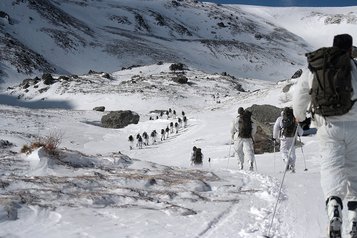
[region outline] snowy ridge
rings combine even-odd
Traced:
[[[186,107],[195,105],[187,102],[195,98],[196,111],[202,109],[202,105],[216,105],[216,100],[222,102],[232,100],[236,95],[243,94],[247,94],[246,91],[252,91],[262,89],[267,86],[267,82],[263,81],[238,78],[229,75],[213,74],[208,74],[195,69],[188,68],[182,71],[175,72],[169,69],[172,64],[157,64],[155,65],[143,66],[114,72],[107,77],[103,77],[103,73],[94,73],[85,75],[81,75],[74,78],[63,78],[59,76],[54,76],[56,80],[52,85],[45,85],[43,80],[39,80],[26,81],[8,90],[7,93],[13,97],[15,96],[19,99],[34,101],[39,100],[45,102],[49,100],[56,100],[65,101],[79,94],[84,97],[88,96],[89,101],[92,94],[101,94],[108,98],[116,98],[120,97],[124,99],[139,97],[142,100],[156,100],[156,98],[163,98],[174,104],[178,104]],[[187,78],[188,82],[181,84],[174,80],[180,76]],[[117,107],[130,109],[124,100],[117,105]],[[79,109],[91,109],[99,104],[99,102],[93,102],[90,108],[84,108],[78,105]],[[158,110],[153,103],[151,110]],[[215,88],[214,93],[211,88]]]
[[[10,0],[1,2],[2,16],[0,24],[0,48],[2,53],[1,66],[2,80],[7,86],[18,82],[28,75],[32,76],[52,72],[64,74],[84,74],[90,70],[112,72],[127,66],[153,64],[159,61],[168,62],[181,62],[192,67],[211,73],[224,71],[237,77],[247,77],[275,81],[286,79],[305,64],[304,53],[332,38],[335,33],[347,28],[352,35],[355,31],[355,8],[312,9],[298,8],[257,8],[240,5],[218,5],[210,3],[187,0],[177,1],[114,1],[110,0],[79,2],[75,1],[33,0],[20,1]],[[310,33],[315,28],[319,29],[319,36]]]
[[[341,7],[337,8],[331,7],[306,8],[308,7],[276,8],[269,7],[247,6],[241,6],[245,11],[253,13],[265,18],[277,24],[291,32],[298,35],[308,42],[314,49],[331,46],[334,35],[347,33],[353,36],[356,34],[357,17],[356,13],[357,11],[357,7]]]

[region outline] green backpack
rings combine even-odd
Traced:
[[[195,152],[194,153],[194,164],[202,164],[202,155],[201,148],[197,148]]]
[[[288,107],[285,107],[283,111],[281,127],[281,135],[285,136],[286,137],[294,137],[297,126],[295,122],[295,119],[293,113],[293,109]]]
[[[348,112],[352,107],[355,101],[351,99],[353,91],[351,80],[351,58],[345,51],[335,47],[325,47],[306,54],[309,69],[314,75],[311,90],[310,88],[311,102],[311,109],[312,115],[317,114],[326,117],[331,116],[342,115]]]
[[[251,117],[252,113],[250,111],[246,110],[243,113],[243,115],[240,115],[238,122],[239,124],[239,132],[238,136],[242,138],[250,138],[252,137],[251,132],[252,134],[252,122]]]

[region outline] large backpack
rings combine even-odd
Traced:
[[[296,127],[297,127],[295,122],[293,113],[293,109],[288,107],[285,107],[283,111],[281,127],[282,127],[281,131],[281,135],[287,137],[293,137],[295,133]]]
[[[251,112],[247,110],[245,110],[242,115],[241,114],[238,121],[239,127],[238,125],[239,132],[238,136],[242,138],[250,138],[252,137],[251,132],[252,134],[252,127]]]
[[[342,50],[336,47],[326,47],[307,54],[306,55],[309,67],[314,76],[310,92],[311,98],[311,107],[310,109],[313,114],[321,115],[325,117],[346,114],[352,107],[354,102],[351,98],[353,91],[351,80],[351,59],[344,49]]]
[[[202,155],[201,148],[197,148],[195,152],[194,153],[194,164],[202,164]]]

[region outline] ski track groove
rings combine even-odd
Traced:
[[[217,216],[208,223],[206,228],[197,235],[196,238],[200,238],[205,236],[206,233],[212,232],[216,229],[218,229],[218,224],[221,223],[227,219],[231,213],[235,212],[235,209],[232,208],[236,205],[233,202],[230,206]],[[210,235],[208,234],[207,236],[209,237]]]
[[[270,225],[274,207],[278,196],[280,184],[280,179],[258,173],[253,172],[243,171],[243,173],[250,176],[251,181],[253,180],[258,181],[261,186],[263,191],[269,192],[274,198],[273,202],[266,199],[265,200],[269,205],[265,208],[262,207],[259,209],[264,210],[262,214],[264,218],[263,221],[256,220],[256,222],[259,226],[261,231],[261,235],[265,235]],[[277,209],[276,215],[270,231],[270,238],[289,238],[294,236],[288,235],[285,231],[287,227],[282,226],[284,223],[284,209],[283,202],[289,199],[286,192],[286,188],[283,186],[280,196],[279,203]],[[290,226],[288,230],[292,230]],[[247,225],[252,225],[251,223]]]
[[[238,172],[245,175],[242,179],[243,184],[242,184],[241,188],[248,186],[248,188],[258,182],[262,187],[262,191],[267,191],[273,194],[274,198],[277,196],[277,192],[279,188],[279,181],[274,178],[257,173],[253,172],[243,171]],[[238,213],[237,212],[237,208],[239,204],[235,202],[230,204],[226,209],[210,221],[207,225],[195,238],[201,238],[205,237],[208,238],[212,236],[216,230],[220,229],[220,224],[235,218],[234,214]],[[268,229],[270,225],[272,213],[273,211],[269,209],[261,207],[256,208],[261,212],[261,218],[257,217],[254,222],[245,225],[247,229],[243,229],[237,232],[237,234],[240,238],[239,233],[241,232],[250,234],[249,237],[251,237],[252,233],[256,234],[259,233],[261,235],[265,234]],[[286,232],[282,232],[281,226],[284,222],[281,217],[283,212],[279,205],[277,212],[271,231],[271,237],[282,238],[288,238],[292,236],[287,236]],[[288,199],[286,194],[283,189],[280,199],[280,202],[282,202],[287,199]],[[271,208],[275,205],[275,201],[269,201],[268,199],[260,198],[262,200],[268,203]],[[233,171],[231,172],[235,173],[238,171]]]

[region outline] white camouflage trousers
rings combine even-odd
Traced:
[[[246,159],[249,163],[249,164],[254,163],[255,156],[254,155],[254,149],[253,142],[251,138],[242,138],[238,137],[238,138],[234,140],[234,143],[235,155],[239,163],[242,165],[244,164],[244,160]]]
[[[333,122],[323,126],[318,129],[318,135],[320,143],[321,167],[321,183],[325,199],[331,196],[337,196],[342,199],[346,199],[349,201],[357,201],[357,135],[356,131],[357,125],[357,121],[347,122],[339,121],[341,122]]]
[[[295,137],[284,137],[280,139],[280,149],[284,162],[287,163],[292,166],[295,167],[296,156],[295,149],[295,143],[294,141]],[[289,157],[289,153],[290,151],[290,156]],[[290,150],[290,148],[291,149],[291,153]]]

